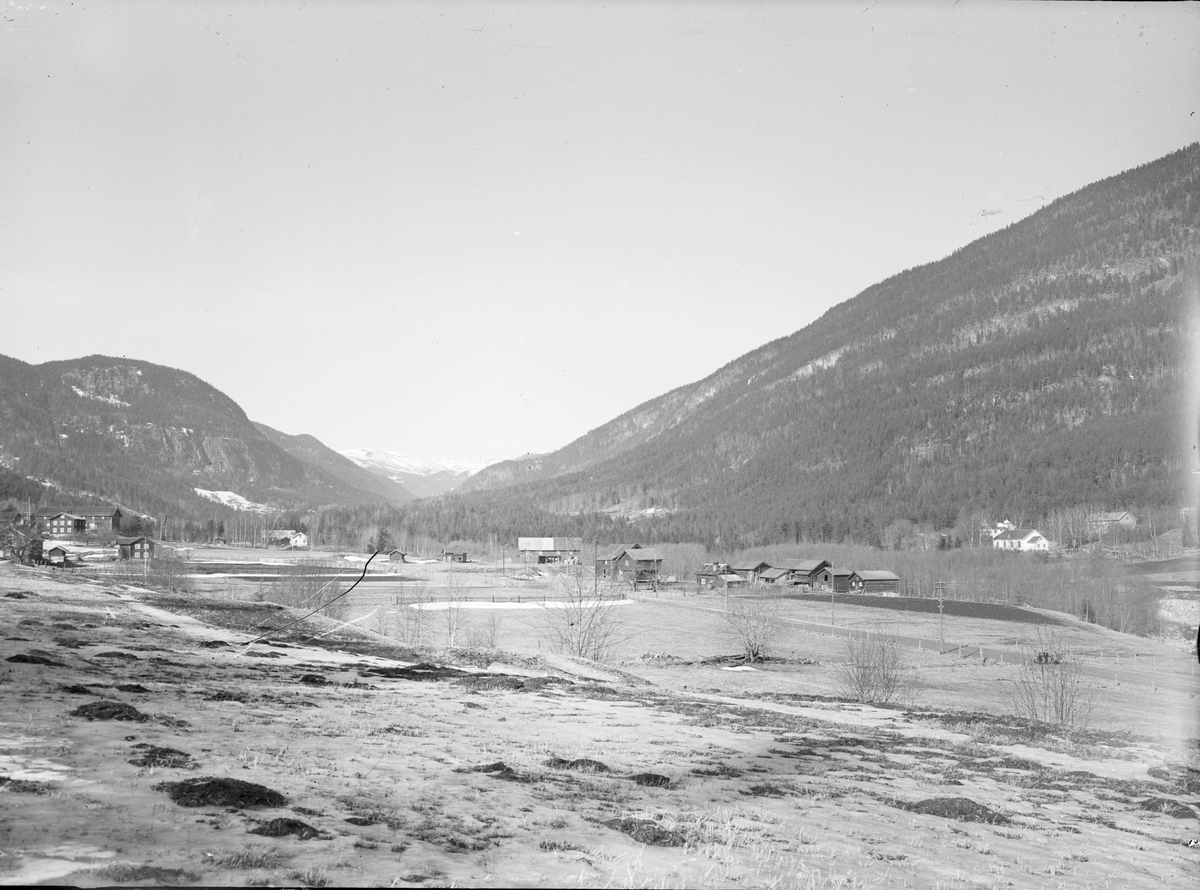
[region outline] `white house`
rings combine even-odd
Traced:
[[[268,532],[268,541],[270,546],[288,549],[302,549],[308,547],[308,539],[305,533],[289,529],[275,529]]]
[[[1050,549],[1048,540],[1035,529],[1023,529],[1015,528],[1002,531],[993,537],[993,547],[997,549],[1023,551],[1040,551],[1044,552]]]

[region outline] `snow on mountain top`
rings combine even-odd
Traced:
[[[463,460],[416,457],[393,451],[359,448],[339,452],[344,456],[364,468],[381,470],[385,472],[399,472],[422,476],[440,473],[472,474],[497,461],[493,460]]]
[[[242,511],[261,513],[272,513],[272,508],[267,505],[255,503],[232,491],[210,491],[195,487],[195,492],[202,497]]]

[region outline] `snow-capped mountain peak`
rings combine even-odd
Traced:
[[[433,496],[452,490],[468,477],[497,461],[493,460],[465,460],[417,457],[393,451],[364,448],[356,448],[339,452],[344,456],[365,469],[399,483],[419,497]]]

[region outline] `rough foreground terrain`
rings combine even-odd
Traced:
[[[683,683],[662,664],[613,670],[494,652],[413,652],[315,618],[247,648],[247,640],[294,617],[279,607],[144,590],[0,564],[0,704],[0,884],[146,885],[816,887],[1183,887],[1200,877],[1200,777],[1193,697],[1135,694],[1147,707],[1138,732],[1097,720],[1091,732],[1064,735],[980,709],[880,708],[842,702],[797,685],[794,694],[759,695],[748,673],[725,674],[737,684]]]

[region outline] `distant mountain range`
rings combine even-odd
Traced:
[[[341,455],[370,472],[404,487],[418,497],[431,497],[452,491],[472,475],[493,462],[485,460],[471,461],[416,457],[393,451],[359,448],[342,451]]]
[[[878,540],[881,525],[900,518],[947,528],[973,510],[1033,519],[1058,506],[1097,503],[1119,508],[1176,504],[1185,473],[1179,426],[1188,371],[1184,358],[1200,282],[1200,146],[1194,144],[1166,157],[1086,187],[936,262],[907,270],[830,309],[819,320],[748,353],[705,378],[639,405],[555,452],[487,467],[459,486],[465,497],[486,492],[489,508],[503,512],[502,500],[530,504],[565,515],[604,510],[630,515],[656,510],[640,534],[654,540]]]

